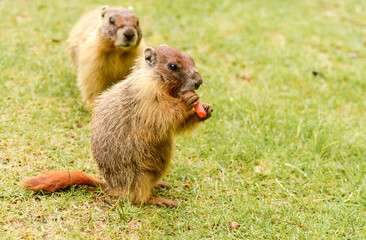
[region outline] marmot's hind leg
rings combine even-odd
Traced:
[[[150,175],[152,174],[146,173],[140,173],[135,177],[134,182],[130,190],[130,200],[135,204],[151,204],[161,206],[166,205],[170,207],[175,207],[179,204],[171,200],[162,198],[157,198],[151,197],[151,194],[152,190],[156,184],[156,182],[154,182],[154,177]]]

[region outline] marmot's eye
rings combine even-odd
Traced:
[[[113,24],[115,23],[112,17],[110,17],[109,20],[110,23]]]
[[[172,71],[178,71],[178,66],[174,64],[168,64],[169,69]]]
[[[139,20],[137,20],[137,26],[139,26]]]

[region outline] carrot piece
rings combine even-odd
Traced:
[[[194,107],[194,108],[198,116],[201,118],[205,117],[207,114],[204,108],[203,107],[203,106],[199,100],[194,101],[199,103]],[[195,94],[195,91],[191,91],[189,92],[194,92]]]
[[[207,114],[204,108],[203,107],[203,106],[199,100],[198,99],[198,104],[194,107],[197,114],[200,118],[202,118],[206,116]]]

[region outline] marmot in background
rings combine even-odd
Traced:
[[[147,203],[160,205],[165,204],[174,207],[177,203],[167,199],[150,197],[154,186],[166,186],[166,183],[159,181],[167,169],[173,156],[174,138],[177,133],[189,128],[210,117],[213,110],[209,104],[202,104],[208,116],[199,119],[193,107],[197,104],[198,96],[191,90],[197,90],[202,83],[201,75],[197,72],[193,59],[167,46],[163,45],[154,49],[149,47],[145,49],[143,58],[138,61],[133,71],[126,80],[115,85],[103,93],[97,101],[93,113],[91,136],[91,146],[92,154],[97,163],[100,170],[106,181],[104,188],[114,195],[120,195],[128,197],[135,204],[142,204]],[[103,181],[79,172],[65,172],[52,172],[25,180],[22,184],[34,190],[42,190],[46,192],[50,192],[67,187],[71,184],[80,185],[100,185]]]
[[[110,7],[106,6],[90,12],[81,18],[76,25],[71,31],[68,40],[68,49],[72,58],[77,74],[77,80],[82,96],[83,100],[87,102],[88,107],[92,108],[94,100],[103,91],[115,83],[126,78],[131,71],[137,57],[142,56],[145,44],[142,38],[142,34],[138,18],[131,8]]]

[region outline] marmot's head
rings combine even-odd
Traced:
[[[198,89],[203,82],[200,74],[198,71],[192,58],[176,50],[165,45],[160,46],[155,48],[147,47],[144,52],[144,59],[147,64],[149,68],[151,68],[158,77],[159,75],[159,80],[168,91],[170,95],[174,97],[178,97],[182,95],[185,91],[192,91]]]
[[[101,11],[101,17],[102,25],[100,29],[100,33],[102,37],[106,40],[111,42],[115,46],[124,50],[128,50],[134,48],[138,46],[142,38],[142,34],[138,18],[131,7],[127,9],[126,8],[112,7],[104,6]]]

